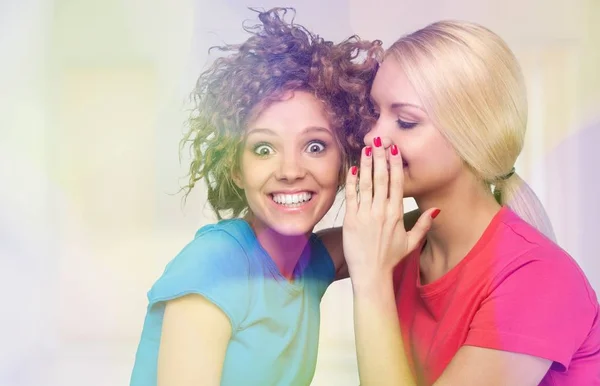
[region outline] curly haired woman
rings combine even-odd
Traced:
[[[245,30],[252,35],[243,44],[220,47],[227,55],[220,58],[199,78],[194,94],[196,105],[183,145],[189,144],[193,154],[186,194],[202,179],[207,182],[209,203],[221,221],[197,230],[195,237],[167,266],[164,272],[148,293],[149,304],[130,385],[248,385],[309,385],[316,365],[320,318],[320,300],[327,287],[342,269],[341,253],[330,254],[312,229],[330,208],[342,185],[349,158],[360,153],[360,139],[356,135],[367,122],[361,119],[377,64],[373,57],[379,50],[380,42],[367,43],[353,37],[337,45],[312,34],[302,27],[284,20],[287,9],[275,9],[258,14],[261,24]]]

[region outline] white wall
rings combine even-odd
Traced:
[[[204,192],[196,191],[184,209],[176,193],[186,169],[178,163],[177,147],[183,127],[185,98],[207,57],[207,48],[222,41],[234,42],[244,38],[240,22],[255,15],[244,8],[249,5],[267,8],[283,4],[275,1],[143,0],[31,0],[0,4],[0,46],[2,54],[0,77],[0,227],[1,287],[5,294],[5,311],[0,323],[4,345],[0,353],[0,385],[126,385],[145,309],[145,293],[165,265],[189,239],[197,227],[214,219],[204,205]],[[600,28],[594,23],[600,15],[600,5],[595,0],[503,1],[334,0],[330,1],[298,0],[296,20],[329,39],[339,40],[355,32],[366,38],[380,38],[387,45],[402,34],[440,18],[463,18],[483,23],[504,36],[518,54],[526,73],[531,97],[531,123],[526,148],[517,168],[532,183],[550,212],[560,243],[580,262],[596,289],[600,290],[596,219],[600,211],[594,199],[600,194],[596,169],[589,164],[599,159],[592,143],[597,143],[600,81],[596,74],[600,64]],[[321,353],[314,385],[357,385],[349,282],[335,283],[324,297]],[[339,225],[344,215],[338,203],[318,228]]]

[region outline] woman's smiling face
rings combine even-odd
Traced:
[[[240,174],[235,176],[236,184],[244,191],[249,208],[254,218],[254,228],[267,227],[283,235],[298,235],[310,233],[315,226],[332,206],[339,188],[340,169],[342,165],[342,151],[326,114],[323,104],[313,95],[304,91],[293,91],[286,99],[272,103],[259,114],[247,127],[240,159]]]

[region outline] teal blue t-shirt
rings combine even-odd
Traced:
[[[232,219],[205,226],[198,231],[195,237],[167,266],[164,272],[148,293],[149,304],[131,378],[130,386],[155,386],[157,382],[157,362],[163,318],[166,301],[189,294],[200,294],[220,308],[229,318],[232,328],[232,336],[227,349],[222,372],[221,386],[299,386],[310,385],[316,365],[320,322],[320,301],[327,287],[334,279],[335,269],[327,250],[315,234],[311,236],[295,270],[295,279],[292,283],[284,278],[273,261],[260,245],[248,223],[241,219]]]

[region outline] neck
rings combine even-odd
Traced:
[[[250,225],[254,232],[260,245],[269,255],[278,268],[281,274],[288,280],[292,280],[294,275],[294,271],[310,237],[310,233],[306,235],[292,235],[294,236],[283,235],[270,228],[254,217],[250,215],[245,218]]]
[[[414,198],[421,212],[433,207],[441,209],[440,215],[436,218],[426,238],[427,242],[421,257],[422,280],[430,282],[442,276],[459,263],[475,245],[501,207],[490,192],[476,181],[464,181],[456,180],[454,184],[430,194]]]

